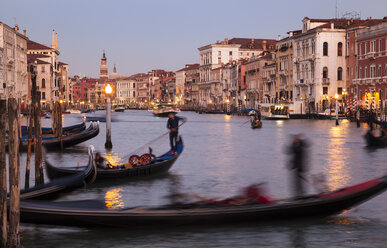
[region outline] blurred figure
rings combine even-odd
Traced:
[[[303,196],[304,192],[304,187],[303,180],[306,180],[304,174],[307,170],[306,165],[306,150],[309,145],[303,138],[301,134],[297,134],[299,135],[295,135],[291,144],[287,149],[287,153],[292,157],[289,164],[289,168],[293,173],[293,184],[295,197],[299,197]]]
[[[360,108],[358,108],[356,112],[356,120],[357,126],[359,129],[360,125]]]
[[[99,152],[97,152],[95,158],[96,167],[99,168],[107,169],[105,168],[107,168],[106,163],[105,157],[104,159]]]
[[[169,113],[168,116],[167,127],[170,131],[169,135],[170,139],[170,144],[172,151],[173,154],[176,154],[177,148],[177,141],[178,135],[179,121],[182,120],[183,120],[184,123],[187,120],[184,118],[176,117],[174,113]]]

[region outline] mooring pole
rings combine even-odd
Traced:
[[[20,179],[19,148],[18,123],[17,106],[17,102],[15,98],[10,98],[8,101],[8,108],[9,130],[8,148],[9,150],[9,174],[10,196],[9,223],[9,247],[13,247],[17,248],[20,247],[20,236],[19,232],[20,214]]]
[[[25,182],[25,188],[29,188],[30,173],[31,155],[32,137],[33,119],[33,114],[32,105],[30,105],[28,111],[28,138],[27,157],[26,163]]]
[[[7,113],[6,104],[6,100],[0,100],[0,186],[0,226],[0,240],[1,238],[0,247],[2,248],[6,248],[7,240],[7,193],[6,170],[6,152],[5,148],[6,124]]]
[[[43,171],[42,162],[42,139],[41,126],[40,111],[41,113],[40,104],[40,92],[37,91],[35,96],[34,111],[34,141],[35,163],[35,186],[39,185],[44,183]]]

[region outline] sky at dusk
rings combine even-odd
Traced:
[[[313,18],[335,18],[336,0],[284,0],[280,1],[240,0],[197,0],[193,1],[177,0],[112,0],[108,1],[90,0],[67,0],[63,1],[47,0],[0,0],[0,21],[12,26],[17,23],[21,31],[26,28],[27,36],[32,40],[47,45],[51,45],[51,35],[53,28],[58,34],[60,60],[70,65],[70,75],[78,74],[82,76],[97,77],[99,73],[100,58],[104,49],[107,56],[110,74],[115,62],[119,75],[129,75],[139,72],[147,72],[153,69],[162,69],[175,71],[190,63],[198,63],[199,55],[197,48],[227,38],[239,37],[244,38],[261,38],[276,39],[278,35],[285,36],[287,31],[301,28],[301,20],[306,16]],[[337,8],[340,17],[343,12],[355,11],[360,12],[363,19],[368,17],[381,18],[387,15],[387,0],[337,0]]]

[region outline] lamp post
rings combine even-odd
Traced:
[[[336,106],[335,113],[336,117],[335,115],[336,121],[336,126],[339,125],[338,118],[338,95],[336,92],[335,96],[335,100]]]
[[[112,86],[111,88],[110,84],[107,84],[105,88],[105,93],[107,97],[106,117],[106,137],[105,148],[110,149],[112,148],[111,135],[111,102]]]

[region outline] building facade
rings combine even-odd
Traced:
[[[372,26],[368,28],[359,29],[356,31],[357,57],[357,77],[353,80],[354,92],[355,98],[367,109],[386,109],[387,81],[387,19],[383,22]]]
[[[28,83],[29,81],[27,77],[28,74],[27,69],[27,41],[28,39],[25,34],[23,35],[18,32],[19,29],[17,25],[13,28],[1,22],[0,23],[0,99],[7,99],[10,97],[14,97],[21,100],[22,102],[30,100],[28,98],[30,87]]]
[[[198,48],[200,56],[200,65],[199,70],[200,74],[199,91],[199,105],[206,106],[213,101],[212,97],[217,93],[213,92],[217,88],[215,85],[218,81],[218,79],[213,79],[210,75],[216,75],[211,73],[211,70],[213,70],[223,66],[223,65],[232,63],[232,61],[238,61],[242,59],[246,59],[260,54],[264,51],[275,49],[275,40],[265,39],[234,38],[230,40],[226,39],[220,42],[218,40],[215,44],[211,44]],[[243,81],[241,86],[242,88],[238,89],[237,102],[244,101],[244,96]],[[238,99],[240,98],[241,89],[242,90],[242,99]]]

